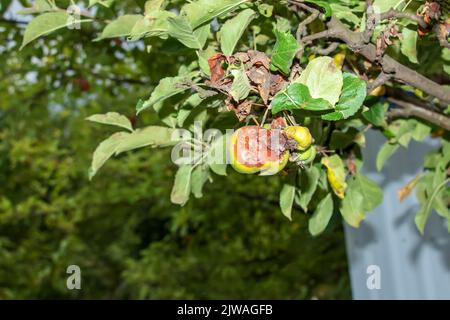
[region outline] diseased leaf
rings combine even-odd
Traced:
[[[311,235],[316,236],[322,233],[326,228],[332,216],[333,212],[333,202],[331,192],[326,197],[321,200],[316,209],[313,215],[308,222],[308,228]]]
[[[191,174],[193,169],[193,165],[183,165],[179,167],[179,168],[176,174],[174,184],[171,193],[171,202],[179,205],[184,206],[189,199],[189,196],[191,192]]]
[[[343,83],[343,76],[341,71],[334,63],[331,57],[324,56],[316,58],[309,62],[306,68],[295,81],[303,84],[307,86],[312,97],[316,99],[322,98],[329,102],[333,106],[338,102],[342,91]],[[356,85],[356,92],[359,93],[359,85]],[[360,99],[359,94],[356,99]],[[350,78],[349,82],[353,83]]]
[[[233,83],[231,87],[230,93],[233,98],[236,102],[238,102],[244,99],[249,95],[251,88],[251,86],[248,78],[244,69],[242,68],[240,69],[236,69],[231,71],[232,74],[234,78]]]
[[[187,47],[194,49],[202,49],[206,42],[208,36],[210,32],[210,25],[206,24],[203,26],[195,30],[190,24],[187,18],[183,16],[176,17],[168,17],[168,32],[171,37],[175,38]]]
[[[391,144],[387,142],[383,144],[383,145],[380,149],[377,155],[376,162],[376,166],[378,171],[381,171],[385,163],[393,154],[399,147],[399,145],[395,144]]]
[[[289,31],[285,32],[275,29],[274,31],[276,38],[276,42],[272,52],[271,63],[271,68],[276,70],[280,70],[283,74],[288,75],[290,71],[291,66],[296,53],[299,47],[297,40],[295,38]]]
[[[256,13],[251,9],[246,9],[233,18],[226,21],[223,25],[219,32],[221,49],[224,54],[228,56],[233,54],[236,45],[246,29],[252,20],[256,17]]]
[[[120,37],[129,36],[131,33],[136,23],[144,17],[137,14],[135,15],[124,15],[109,23],[103,30],[100,36],[93,41],[103,40],[103,39]]]
[[[323,157],[321,162],[327,169],[327,177],[330,185],[334,192],[339,198],[344,199],[346,189],[347,185],[345,181],[346,175],[343,161],[338,155],[334,155],[330,157]]]
[[[365,99],[367,90],[365,81],[361,80],[355,75],[348,73],[343,73],[343,83],[342,92],[340,96],[334,112],[329,113],[322,116],[322,119],[332,121],[346,119],[355,114],[359,110],[363,103]]]
[[[24,34],[22,44],[19,50],[20,50],[28,44],[34,40],[40,37],[48,34],[52,32],[66,27],[70,27],[80,23],[91,21],[90,19],[77,20],[71,15],[65,12],[48,12],[40,15],[36,17],[27,24]]]
[[[92,161],[91,166],[89,170],[89,179],[91,180],[108,159],[115,153],[117,148],[124,139],[131,134],[127,132],[117,132],[112,135],[107,139],[100,143],[94,152]]]
[[[130,121],[127,117],[120,114],[116,112],[109,112],[105,114],[99,114],[91,115],[90,117],[86,118],[86,120],[103,124],[105,124],[117,126],[133,131],[132,125]]]
[[[213,18],[222,16],[232,11],[242,4],[250,1],[248,0],[222,0],[218,1],[204,0],[198,0],[187,4],[183,6],[181,13],[186,15],[190,23],[194,29],[212,20]]]
[[[313,99],[310,94],[308,89],[305,85],[298,83],[291,83],[288,87],[280,91],[273,99],[271,104],[272,108],[272,113],[277,113],[284,110],[289,110],[302,109],[314,111],[328,110],[332,107],[326,100],[322,99]]]

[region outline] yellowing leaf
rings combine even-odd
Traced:
[[[397,194],[398,196],[399,201],[403,201],[404,199],[408,197],[419,181],[422,177],[422,176],[423,175],[419,174],[400,189]]]
[[[321,98],[327,100],[333,107],[339,100],[343,85],[343,78],[342,71],[337,68],[332,58],[324,56],[316,58],[309,62],[306,68],[302,73],[300,77],[295,81],[303,84],[307,86],[312,97],[316,99]]]
[[[334,155],[330,157],[326,157],[322,158],[322,163],[327,169],[327,177],[331,187],[333,191],[339,198],[344,199],[346,189],[347,185],[345,181],[346,175],[343,163],[341,159],[338,155]]]

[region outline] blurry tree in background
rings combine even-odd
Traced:
[[[127,43],[118,38],[97,42],[90,41],[98,35],[96,25],[84,24],[81,30],[61,30],[49,38],[37,40],[19,51],[27,16],[11,15],[12,10],[20,9],[18,2],[29,8],[32,1],[2,1],[0,28],[0,299],[20,298],[210,298],[214,299],[249,298],[299,299],[308,298],[350,298],[350,293],[341,221],[336,215],[322,237],[314,239],[308,234],[307,215],[298,215],[291,224],[280,213],[276,196],[281,186],[280,179],[238,175],[232,172],[226,177],[214,176],[214,184],[205,185],[204,197],[200,200],[195,199],[183,207],[174,206],[168,201],[176,166],[171,163],[169,152],[144,149],[112,159],[90,183],[87,175],[92,153],[99,141],[113,132],[113,128],[94,126],[84,120],[89,115],[114,111],[127,115],[135,127],[159,123],[155,115],[149,111],[136,118],[134,108],[139,98],[147,96],[162,77],[177,74],[179,56],[195,57],[195,52],[185,49],[176,41],[166,42],[153,40],[150,55],[142,43]],[[80,265],[82,273],[82,291],[69,291],[66,287],[66,267],[72,264]],[[140,10],[133,1],[116,1],[114,12],[127,12]],[[96,12],[99,19],[114,19],[112,10],[103,7]],[[68,6],[68,1],[57,1],[62,8]]]

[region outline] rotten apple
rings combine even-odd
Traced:
[[[297,144],[296,149],[300,151],[304,151],[310,147],[313,141],[312,135],[307,127],[299,126],[289,126],[285,128],[284,127],[284,132],[287,136],[289,138],[294,140]]]
[[[231,137],[229,147],[230,158],[232,167],[238,172],[247,174],[260,173],[260,175],[274,175],[283,169],[287,164],[289,157],[289,151],[285,149],[286,138],[282,131],[278,129],[268,129],[257,126],[245,126],[235,131]]]

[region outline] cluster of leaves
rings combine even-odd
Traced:
[[[106,24],[97,40],[124,37],[131,41],[143,40],[149,54],[159,55],[156,45],[180,54],[177,75],[162,78],[147,100],[137,102],[137,114],[152,108],[165,126],[152,126],[135,129],[126,118],[116,113],[92,116],[89,120],[118,126],[129,130],[116,133],[100,144],[95,152],[90,172],[91,178],[109,157],[144,146],[161,147],[178,142],[171,139],[176,128],[185,128],[192,131],[194,121],[202,121],[205,128],[215,128],[221,131],[254,121],[261,125],[280,115],[292,124],[299,123],[309,127],[321,152],[315,162],[306,167],[291,165],[280,195],[280,204],[283,213],[290,219],[293,206],[298,205],[304,212],[313,213],[310,219],[310,232],[315,236],[325,229],[333,213],[339,211],[350,226],[358,227],[366,214],[382,202],[382,193],[379,187],[360,172],[362,162],[361,149],[364,145],[364,135],[367,125],[378,128],[389,138],[377,157],[377,165],[380,170],[388,157],[400,146],[407,147],[411,138],[422,141],[437,127],[424,121],[413,119],[390,121],[388,114],[389,105],[378,97],[366,97],[367,85],[380,67],[362,60],[342,45],[336,47],[334,57],[317,57],[312,49],[301,47],[293,33],[297,19],[287,8],[286,3],[274,1],[224,0],[217,1],[199,0],[190,2],[151,0],[144,2],[140,14],[123,14]],[[448,72],[448,49],[429,50],[422,56],[417,53],[421,45],[426,46],[427,38],[419,44],[416,30],[417,22],[399,18],[376,26],[371,39],[377,46],[377,57],[386,51],[407,64],[417,64],[416,70],[429,74],[445,64]],[[187,142],[200,147],[206,154],[191,165],[182,165],[177,172],[171,198],[174,203],[185,205],[191,193],[201,198],[203,185],[212,179],[210,171],[226,176],[226,167],[203,161],[211,151],[222,147],[222,141],[213,143],[187,138]],[[37,1],[27,13],[40,13],[26,27],[22,46],[42,35],[75,23],[95,22],[95,17],[73,20],[52,1]],[[335,16],[352,28],[365,29],[365,1],[306,1],[320,10],[324,19]],[[391,8],[415,11],[419,4],[374,0],[373,5],[377,11],[384,12]],[[439,196],[446,182],[447,162],[439,179],[423,179],[436,187]],[[406,86],[392,84],[390,88],[423,98],[423,93]],[[114,9],[115,1],[90,1],[89,6]],[[445,204],[441,206],[425,205],[425,211],[432,207],[448,219],[450,215]],[[422,231],[428,214],[418,213],[418,227]],[[317,20],[310,28],[316,32],[324,29],[323,20]],[[433,205],[437,196],[432,193],[426,197]],[[432,54],[443,55],[444,59],[429,59]]]

